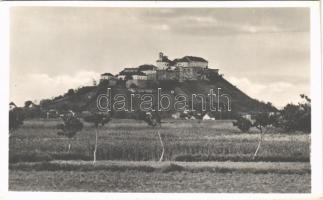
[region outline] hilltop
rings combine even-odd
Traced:
[[[161,105],[170,105],[170,109],[165,109],[163,113],[168,116],[178,111],[177,107],[180,105],[188,111],[202,114],[209,113],[216,118],[231,118],[238,114],[250,114],[265,111],[270,112],[278,110],[269,103],[264,103],[250,97],[228,81],[219,73],[219,69],[211,68],[207,60],[201,57],[193,56],[185,56],[181,58],[176,58],[172,60],[162,53],[160,53],[156,62],[156,66],[151,64],[144,64],[134,68],[124,68],[119,74],[115,75],[108,72],[102,74],[98,85],[80,88],[75,91],[71,89],[65,94],[50,100],[41,101],[41,106],[43,110],[47,110],[54,109],[62,112],[69,109],[78,112],[87,111],[98,112],[97,103],[98,96],[108,93],[108,87],[111,93],[109,95],[113,98],[107,98],[111,109],[116,101],[118,107],[123,102],[124,108],[121,112],[117,112],[115,116],[122,117],[129,117],[142,109],[142,100],[147,104],[145,96],[149,95],[151,99],[150,109],[159,109]],[[164,94],[169,97],[158,99]],[[123,96],[124,101],[120,102],[122,98],[117,96]],[[209,97],[217,97],[214,99]]]

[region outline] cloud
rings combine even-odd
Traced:
[[[231,8],[203,8],[203,10],[195,8],[188,8],[172,9],[166,8],[168,9],[153,9],[139,13],[139,19],[149,24],[168,24],[170,30],[183,34],[201,34],[205,35],[224,34],[238,34],[247,33],[251,34],[260,33],[270,33],[293,32],[309,32],[309,10],[306,8]]]
[[[170,29],[169,25],[165,24],[160,24],[162,25],[156,25],[152,27],[158,30],[164,31],[168,31]]]
[[[244,77],[240,78],[234,77],[232,76],[227,78],[230,82],[251,97],[266,102],[270,102],[279,108],[284,106],[288,103],[296,103],[300,102],[299,95],[304,93],[308,95],[310,89],[303,85],[299,84],[299,85],[288,82],[283,81],[279,81],[266,84],[252,81]]]
[[[80,71],[75,74],[71,75],[67,75],[49,76],[48,74],[34,73],[27,74],[22,77],[18,77],[14,80],[18,80],[20,81],[11,82],[10,87],[10,99],[15,101],[15,103],[19,105],[23,105],[24,101],[29,100],[35,100],[40,101],[41,99],[54,97],[65,93],[69,88],[75,89],[79,87],[93,84],[93,79],[98,80],[100,75],[96,72],[92,71]]]
[[[232,76],[237,86],[254,98],[283,104],[301,93],[308,93],[310,77],[310,55],[309,10],[305,8],[134,8],[116,8],[102,7],[98,8],[72,7],[18,7],[13,9],[10,15],[10,84],[11,100],[18,102],[36,98],[46,98],[64,93],[69,88],[74,88],[86,84],[91,84],[91,76],[95,76],[95,71],[100,73],[109,72],[114,74],[126,67],[135,67],[144,63],[154,64],[160,50],[172,58],[188,55],[200,56],[207,59],[211,68],[219,68],[225,77]],[[82,72],[88,75],[81,76]],[[279,94],[279,97],[270,96]]]

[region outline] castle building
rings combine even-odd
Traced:
[[[176,59],[173,61],[177,67],[194,67],[207,68],[208,66],[208,61],[200,57],[190,56],[185,56],[185,57],[178,59]]]
[[[124,68],[117,76],[118,79],[121,80],[127,80],[132,78],[132,75],[138,72],[138,68]]]
[[[147,80],[156,80],[156,71],[158,68],[156,66],[148,64],[143,64],[145,65],[141,65],[138,67],[138,71],[143,73],[147,75]]]
[[[186,68],[191,67],[195,67],[204,68],[204,69],[208,68],[208,61],[203,58],[194,56],[186,56],[181,58],[177,58],[172,61],[173,60],[171,60],[161,52],[159,54],[159,58],[156,62],[159,71],[160,70],[164,70],[173,67],[182,67]]]
[[[103,80],[109,80],[114,78],[114,76],[110,73],[105,73],[101,74],[101,75],[100,79]]]
[[[159,53],[159,58],[156,62],[156,64],[158,68],[158,70],[164,70],[173,65],[173,61],[169,60],[167,56],[164,56],[162,52]]]
[[[208,61],[203,58],[194,56],[186,56],[181,58],[177,58],[173,60],[171,60],[161,52],[159,54],[159,58],[156,62],[158,70],[157,71],[157,79],[160,80],[172,80],[176,79],[180,81],[189,80],[198,80],[203,79],[204,75],[208,68]]]
[[[158,59],[156,62],[156,66],[151,64],[147,64],[141,65],[136,68],[125,68],[119,73],[117,77],[120,80],[124,80],[128,82],[126,83],[131,85],[143,82],[147,80],[157,80],[164,81],[170,80],[182,82],[188,80],[208,80],[211,78],[215,78],[219,76],[218,69],[208,69],[208,61],[203,58],[195,56],[185,56],[181,58],[177,58],[173,60],[171,60],[160,51]]]

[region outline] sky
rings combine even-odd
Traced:
[[[10,14],[10,100],[21,106],[26,100],[39,100],[45,98],[51,98],[64,93],[69,89],[92,84],[94,79],[98,80],[101,73],[109,72],[116,74],[125,67],[136,67],[142,64],[155,64],[159,52],[163,52],[171,59],[182,57],[188,55],[202,57],[209,61],[209,67],[219,69],[226,79],[253,98],[267,102],[271,102],[278,107],[282,107],[288,103],[296,103],[301,101],[299,94],[310,94],[310,20],[308,8],[125,8],[91,7],[12,7]]]

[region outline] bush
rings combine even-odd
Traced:
[[[170,165],[165,166],[161,168],[161,171],[164,173],[179,171],[183,171],[186,169],[182,166],[171,163]]]
[[[281,126],[288,131],[294,131],[311,132],[311,103],[310,99],[306,96],[305,95],[301,95],[302,98],[306,100],[306,102],[304,103],[300,103],[297,105],[293,104],[289,104],[285,106],[281,112],[282,116],[280,123]]]

